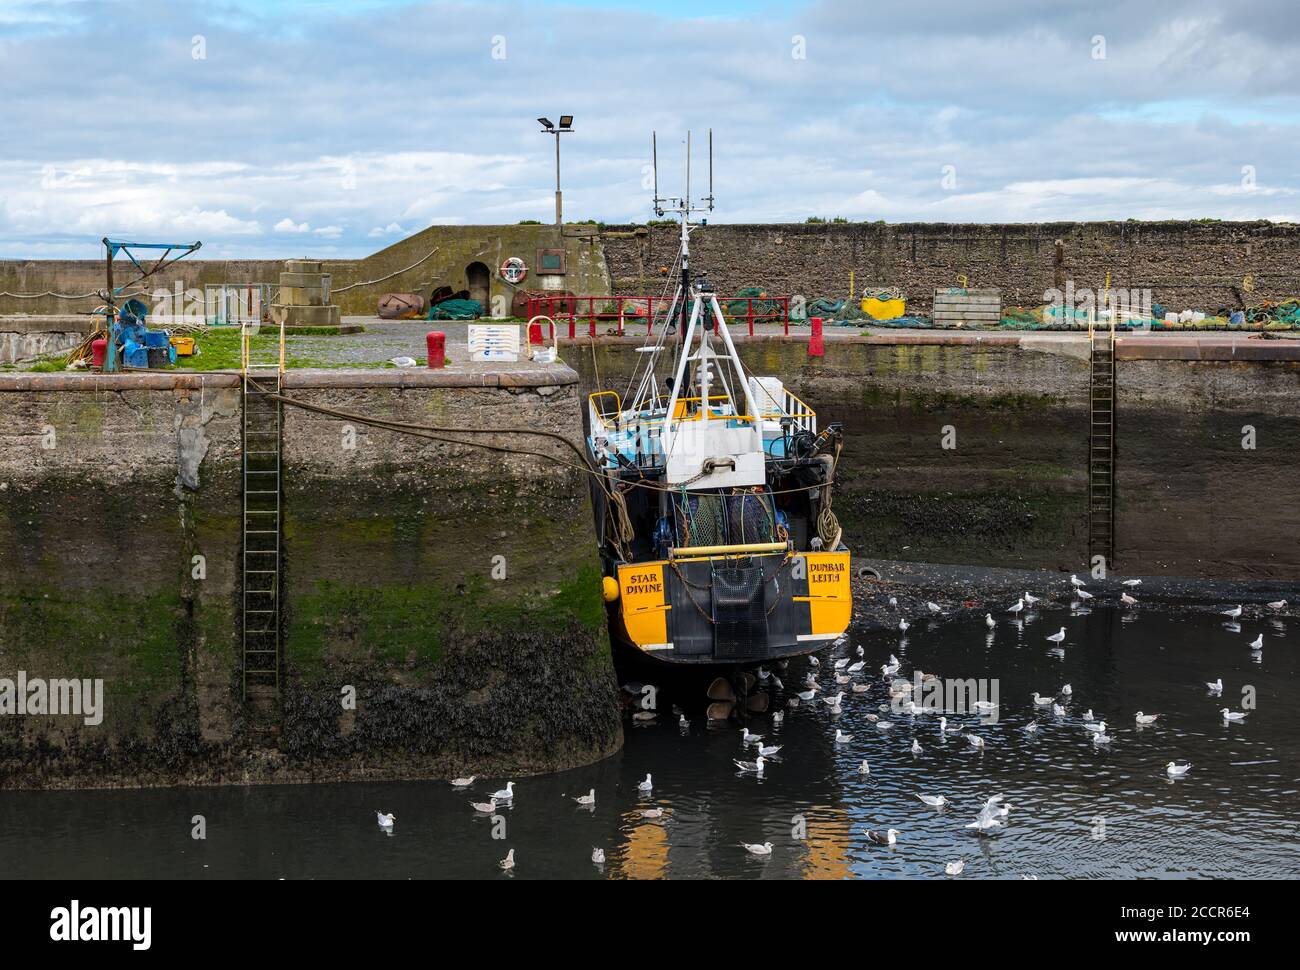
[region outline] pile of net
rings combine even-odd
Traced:
[[[426,320],[467,320],[476,319],[483,315],[483,307],[479,301],[467,299],[447,299],[430,308],[426,315]]]

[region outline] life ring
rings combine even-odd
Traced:
[[[518,257],[510,257],[505,259],[499,268],[499,274],[502,279],[511,284],[519,284],[525,279],[528,273],[528,268],[522,259]]]

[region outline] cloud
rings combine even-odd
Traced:
[[[539,133],[535,116],[574,113],[576,130],[561,143],[565,215],[614,222],[650,218],[649,131],[659,132],[660,189],[672,195],[684,188],[684,132],[695,132],[694,192],[701,194],[706,131],[714,128],[716,222],[802,220],[812,214],[867,220],[1041,220],[1145,217],[1283,218],[1296,212],[1300,175],[1290,156],[1300,130],[1300,17],[1277,0],[1100,0],[1076,6],[957,0],[863,8],[858,0],[718,8],[726,27],[701,57],[695,18],[708,4],[547,3],[523,18],[512,3],[289,2],[124,0],[114,3],[10,3],[0,23],[1,86],[7,130],[23,133],[0,149],[0,257],[37,251],[93,257],[95,240],[108,232],[205,233],[205,251],[277,258],[291,234],[296,254],[362,255],[424,225],[551,219],[555,141]],[[614,50],[618,57],[579,75],[557,74],[555,65],[577,50]],[[102,60],[103,39],[126,31],[148,57]],[[1257,173],[1253,191],[1240,189],[1243,165]],[[793,57],[795,36],[804,40],[806,58]]]

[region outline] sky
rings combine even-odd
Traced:
[[[706,132],[713,128],[717,222],[801,222],[811,216],[867,221],[977,222],[1191,218],[1300,220],[1300,20],[1293,0],[1095,0],[1085,3],[979,0],[744,2],[740,0],[557,0],[408,3],[391,0],[0,0],[0,258],[97,258],[103,235],[153,242],[202,241],[208,258],[360,257],[432,225],[554,219],[554,144],[534,119],[576,116],[561,146],[566,218],[618,223],[651,219],[650,132],[658,131],[660,191],[681,194],[687,130],[696,146],[692,191],[702,195]]]

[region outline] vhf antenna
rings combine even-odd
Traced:
[[[702,201],[707,204],[703,206],[692,206],[690,198],[691,159],[691,133],[688,128],[686,143],[686,188],[684,197],[660,197],[658,193],[657,164],[657,132],[652,131],[652,160],[654,195],[653,204],[656,215],[662,217],[670,210],[681,216],[680,236],[681,250],[681,266],[680,335],[684,341],[688,324],[690,299],[689,223],[691,212],[711,212],[714,207],[713,174],[713,152],[712,131],[711,127],[708,131],[708,166],[709,194]],[[706,320],[706,329],[712,325]]]
[[[653,206],[656,215],[662,217],[670,211],[678,212],[688,217],[691,212],[713,211],[715,199],[713,188],[713,149],[712,128],[708,132],[708,176],[709,194],[701,201],[705,204],[701,206],[692,205],[690,188],[691,178],[691,158],[692,134],[688,129],[686,140],[686,189],[683,197],[661,197],[658,191],[657,162],[657,131],[652,131]]]

